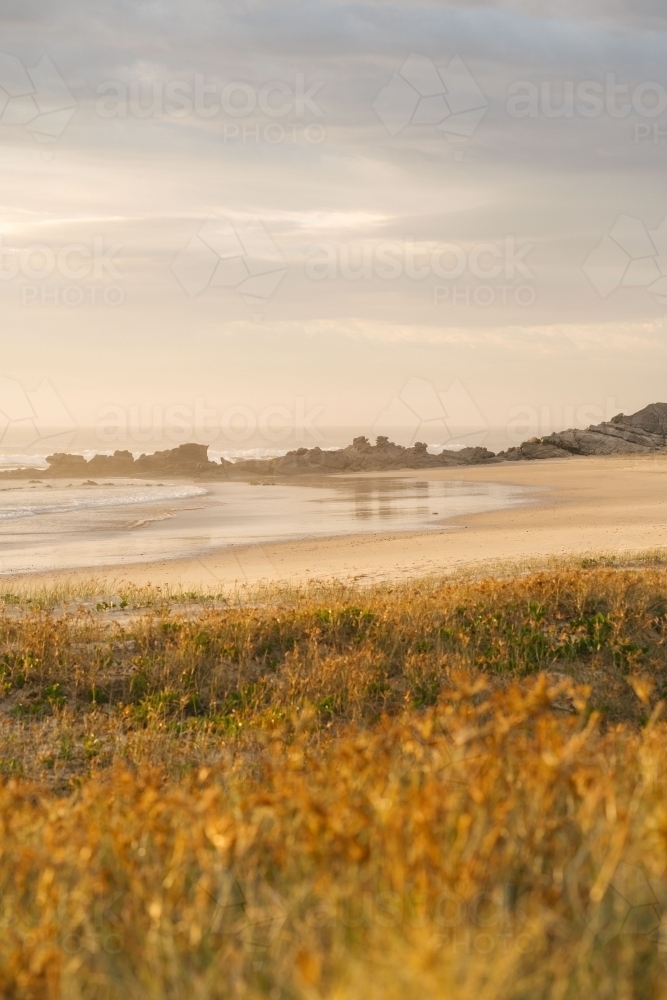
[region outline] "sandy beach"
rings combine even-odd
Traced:
[[[667,463],[662,456],[576,458],[458,469],[378,474],[377,479],[398,478],[477,484],[490,484],[531,489],[529,504],[448,518],[446,530],[377,532],[214,548],[193,558],[175,558],[89,568],[15,576],[16,583],[94,577],[105,580],[212,588],[273,582],[339,578],[368,582],[450,572],[464,566],[596,552],[626,552],[667,547]]]

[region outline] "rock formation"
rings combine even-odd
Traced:
[[[417,442],[414,446],[407,448],[393,443],[383,436],[376,438],[376,444],[372,446],[367,437],[355,437],[352,444],[344,449],[326,450],[316,447],[311,449],[301,448],[289,452],[283,457],[267,460],[247,460],[235,463],[234,470],[259,474],[290,475],[308,473],[364,472],[406,469],[420,469],[477,464],[494,458],[493,453],[483,448],[466,448],[459,451],[446,451],[438,455],[429,454],[426,443]]]
[[[130,452],[117,450],[112,456],[96,455],[87,462],[82,456],[57,453],[47,457],[49,469],[41,474],[42,477],[75,477],[92,476],[143,478],[175,477],[202,478],[213,470],[224,474],[224,470],[234,468],[233,463],[223,460],[219,463],[209,461],[207,445],[191,443],[149,455],[141,455],[136,461]]]
[[[48,469],[40,473],[41,478],[78,478],[101,477],[154,478],[179,477],[191,479],[250,479],[258,476],[282,476],[423,469],[566,457],[570,455],[605,455],[667,453],[667,403],[654,403],[630,416],[619,414],[610,421],[581,430],[573,429],[530,440],[496,455],[481,446],[431,455],[426,444],[418,442],[411,447],[399,446],[380,435],[373,446],[366,437],[356,437],[347,448],[332,450],[298,448],[279,458],[216,462],[209,460],[207,445],[191,443],[134,459],[130,451],[116,451],[112,456],[96,455],[88,461],[82,456],[59,453],[47,457]],[[0,472],[0,478],[32,477],[36,474],[34,468]]]
[[[567,454],[584,455],[645,454],[667,450],[667,403],[654,403],[631,415],[618,414],[610,420],[583,430],[571,429],[540,438],[533,438],[517,447],[495,456],[500,460],[510,461],[560,457]]]

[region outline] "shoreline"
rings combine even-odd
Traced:
[[[205,558],[222,551],[277,544],[305,542],[359,535],[447,530],[453,517],[527,502],[531,492],[498,484],[465,484],[458,481],[428,482],[422,477],[310,477],[299,482],[220,483],[175,485],[167,482],[139,489],[128,481],[118,483],[67,483],[62,489],[43,484],[0,491],[0,576],[86,571],[121,572],[129,565]]]
[[[215,548],[193,558],[160,559],[148,562],[4,576],[15,584],[29,585],[94,579],[107,582],[195,587],[209,589],[336,579],[369,584],[453,572],[468,566],[602,552],[618,553],[667,548],[667,462],[662,455],[643,456],[581,457],[480,467],[419,470],[419,479],[524,486],[537,490],[532,500],[524,505],[453,517],[446,522],[447,530],[351,534]],[[415,470],[374,473],[373,478],[415,478]],[[368,473],[357,473],[355,478],[370,478]]]

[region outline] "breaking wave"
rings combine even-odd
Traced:
[[[84,510],[102,509],[183,499],[204,496],[208,491],[202,488],[190,486],[176,486],[172,487],[131,488],[114,487],[112,492],[108,491],[102,496],[81,496],[81,489],[77,489],[77,494],[63,500],[37,499],[29,503],[16,503],[12,501],[8,504],[0,501],[0,520],[6,520],[50,514],[64,514]]]

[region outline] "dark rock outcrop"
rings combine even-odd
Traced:
[[[533,438],[517,447],[498,454],[497,459],[505,461],[531,460],[559,457],[566,455],[599,455],[644,454],[667,451],[667,403],[654,403],[631,415],[618,414],[609,421],[583,429],[571,429],[540,438]]]
[[[191,443],[134,459],[130,451],[116,451],[112,456],[96,455],[88,461],[82,456],[57,453],[47,457],[48,469],[40,474],[43,478],[129,477],[134,478],[179,477],[193,479],[247,479],[259,476],[283,476],[387,471],[467,466],[480,464],[568,457],[572,455],[607,455],[667,453],[667,403],[654,403],[630,416],[619,414],[610,421],[581,430],[573,429],[530,440],[496,455],[481,446],[431,455],[423,442],[407,448],[390,442],[387,437],[379,436],[373,446],[365,436],[356,437],[345,449],[297,448],[281,458],[214,462],[209,460],[207,445]],[[34,475],[34,468],[0,472],[0,478],[26,478]]]
[[[47,458],[49,469],[42,475],[54,477],[80,477],[93,475],[111,477],[129,477],[150,478],[172,476],[194,478],[201,478],[214,470],[223,473],[225,469],[234,469],[233,463],[223,460],[219,463],[209,461],[207,445],[188,443],[175,448],[148,455],[142,455],[135,460],[130,451],[116,451],[112,456],[96,455],[87,462],[82,456],[57,453]]]
[[[493,453],[483,448],[467,448],[457,452],[447,450],[439,455],[432,455],[427,450],[427,445],[419,442],[409,448],[394,444],[385,437],[377,437],[375,446],[365,437],[356,437],[350,446],[343,449],[326,450],[316,447],[311,449],[301,448],[288,452],[284,457],[268,460],[246,460],[234,464],[234,472],[286,475],[317,473],[388,471],[402,469],[420,469],[477,464],[494,458]]]
[[[385,437],[378,437],[374,446],[364,437],[357,437],[347,448],[332,450],[298,448],[281,457],[272,459],[243,460],[233,463],[222,459],[219,463],[208,460],[207,445],[185,444],[170,450],[142,456],[135,460],[129,451],[117,451],[111,456],[97,455],[88,461],[81,456],[58,453],[47,457],[49,467],[43,477],[72,477],[81,478],[90,476],[150,478],[161,477],[183,477],[199,479],[246,479],[252,476],[312,474],[430,468],[467,465],[493,460],[493,453],[483,448],[466,448],[457,452],[447,451],[439,455],[430,454],[425,443],[417,443],[409,448],[394,444]]]

